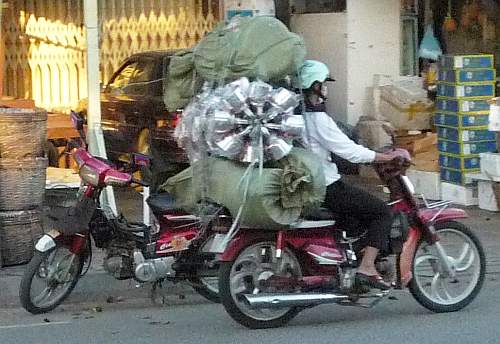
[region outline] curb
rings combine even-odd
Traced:
[[[127,280],[121,281],[116,279],[104,272],[90,272],[82,277],[68,299],[63,304],[67,304],[96,303],[100,304],[126,302],[134,300],[148,302],[152,305],[154,304],[151,298],[151,284],[143,284],[137,287],[137,283],[133,280]],[[19,287],[24,269],[19,267],[0,269],[0,308],[7,308],[20,307],[19,298]],[[200,303],[209,302],[200,296],[188,285],[179,283],[165,282],[161,291],[161,296],[168,300],[168,304]]]

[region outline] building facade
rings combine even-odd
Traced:
[[[86,63],[85,59],[86,37],[84,23],[83,0],[7,0],[8,7],[3,10],[2,35],[5,44],[3,95],[19,98],[32,98],[38,106],[49,110],[66,112],[77,105],[79,100],[86,97]],[[179,49],[190,47],[214,27],[219,18],[218,1],[214,0],[99,0],[101,81],[106,82],[114,71],[125,58],[136,52],[163,49]]]

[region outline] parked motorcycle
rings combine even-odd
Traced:
[[[134,279],[141,283],[152,283],[154,291],[165,280],[189,282],[198,293],[211,301],[219,302],[216,254],[209,252],[216,229],[224,231],[220,221],[225,217],[222,207],[210,203],[204,204],[204,215],[200,217],[186,212],[177,207],[174,198],[168,193],[152,195],[147,202],[154,215],[153,225],[129,222],[122,216],[116,216],[101,206],[100,197],[106,186],[121,187],[148,186],[146,182],[134,178],[133,173],[148,164],[148,158],[139,154],[133,154],[130,163],[120,170],[112,163],[104,159],[92,156],[87,151],[85,142],[84,121],[78,114],[72,113],[71,118],[82,139],[83,147],[74,147],[72,155],[78,165],[81,184],[76,202],[69,205],[63,203],[49,211],[48,221],[51,225],[50,231],[37,242],[34,256],[26,268],[20,287],[20,298],[22,306],[33,314],[48,312],[54,309],[68,297],[92,261],[91,236],[96,247],[106,251],[104,269],[119,280]]]
[[[365,234],[362,229],[355,233],[335,226],[335,217],[327,209],[322,209],[288,228],[276,232],[254,229],[241,229],[228,235],[232,237],[220,259],[219,286],[221,300],[226,310],[235,321],[249,328],[269,328],[285,325],[303,309],[322,304],[333,303],[346,306],[371,307],[390,294],[390,290],[371,289],[357,282],[355,275],[365,242]],[[380,274],[397,289],[408,288],[415,299],[423,306],[434,312],[447,312],[458,311],[472,302],[481,289],[485,276],[485,256],[481,243],[470,229],[456,220],[467,218],[464,210],[449,208],[450,202],[429,203],[422,197],[422,203],[416,197],[412,183],[404,174],[410,162],[402,157],[374,167],[390,191],[391,204],[395,217],[389,239],[390,251],[381,253],[376,263]]]

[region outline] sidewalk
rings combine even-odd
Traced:
[[[150,285],[145,285],[140,288],[136,288],[136,282],[132,280],[122,281],[116,280],[105,272],[102,266],[104,254],[101,250],[95,250],[92,266],[87,275],[82,278],[66,303],[83,303],[104,304],[111,298],[125,301],[138,300],[146,301],[150,296]],[[484,211],[473,207],[466,209],[471,217],[463,222],[472,228],[483,244],[487,258],[487,274],[500,274],[500,213],[495,213]],[[0,269],[0,308],[7,307],[19,307],[18,289],[24,268],[24,266]],[[197,295],[188,285],[167,283],[163,289],[163,295],[167,297],[168,303],[182,303],[205,302],[203,298]],[[118,207],[131,219],[140,219],[141,204],[142,204],[140,196],[128,193],[117,192]],[[356,184],[383,197],[376,183],[358,179]]]

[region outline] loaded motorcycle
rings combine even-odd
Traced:
[[[211,301],[218,302],[217,266],[215,253],[209,252],[216,228],[224,232],[219,220],[224,217],[221,208],[214,204],[205,204],[205,215],[201,217],[188,213],[178,208],[171,194],[163,193],[150,196],[147,202],[154,215],[153,225],[129,222],[122,216],[117,216],[100,205],[100,195],[106,186],[131,187],[135,185],[148,186],[146,182],[134,178],[133,173],[148,164],[148,158],[139,154],[132,154],[131,161],[125,169],[118,170],[114,164],[104,159],[92,156],[86,151],[84,121],[78,114],[73,112],[71,118],[81,137],[82,147],[72,147],[72,155],[78,166],[81,183],[76,202],[67,207],[61,206],[50,210],[47,217],[52,228],[36,243],[34,256],[26,268],[20,287],[20,298],[22,306],[33,314],[48,312],[54,309],[68,297],[90,265],[92,257],[91,236],[97,248],[105,249],[104,269],[119,280],[134,279],[140,283],[151,282],[156,289],[164,280],[189,282],[197,292]]]
[[[325,208],[319,210],[288,228],[273,232],[260,229],[243,228],[227,234],[226,247],[220,259],[219,278],[219,288],[221,300],[228,314],[237,322],[249,328],[267,328],[285,325],[303,309],[322,304],[333,303],[346,306],[371,307],[390,294],[390,290],[370,289],[356,280],[355,276],[364,244],[365,232],[361,229],[338,228],[335,223],[335,216]],[[397,158],[390,162],[375,165],[376,171],[390,192],[390,202],[395,218],[389,238],[389,252],[380,253],[376,263],[379,273],[397,289],[408,288],[415,299],[423,306],[434,312],[452,312],[464,308],[478,295],[485,277],[485,255],[480,242],[470,229],[456,220],[467,218],[464,210],[449,208],[450,202],[442,201],[430,204],[422,195],[423,203],[417,199],[412,183],[404,173],[410,164],[407,159]]]

